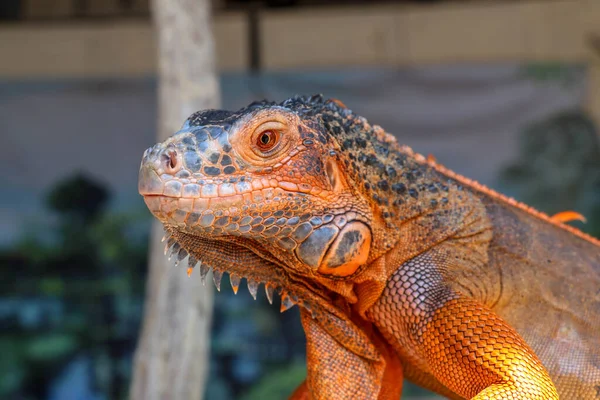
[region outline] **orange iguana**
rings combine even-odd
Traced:
[[[600,242],[569,226],[454,173],[401,145],[377,125],[372,125],[337,101],[316,96],[291,98],[281,103],[257,102],[236,112],[209,110],[194,113],[174,136],[144,152],[138,188],[151,212],[165,225],[169,247],[180,261],[189,255],[189,268],[198,264],[203,280],[212,266],[216,286],[227,271],[235,292],[244,276],[250,292],[255,298],[259,284],[264,283],[269,301],[279,291],[282,311],[298,303],[307,341],[307,380],[293,393],[293,399],[399,399],[404,378],[453,399],[600,399]]]

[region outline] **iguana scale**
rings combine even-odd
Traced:
[[[198,264],[203,280],[211,267],[217,287],[224,272],[228,272],[235,292],[244,277],[254,298],[261,282],[271,302],[275,290],[280,293],[282,311],[298,303],[307,342],[307,379],[292,395],[293,399],[399,399],[403,377],[452,399],[596,399],[600,399],[600,242],[576,229],[461,176],[397,143],[395,138],[351,111],[339,101],[297,96],[280,103],[256,102],[238,111],[206,110],[191,115],[177,134],[145,151],[140,170],[139,190],[151,212],[165,225],[169,247],[180,261],[186,257],[191,268]]]

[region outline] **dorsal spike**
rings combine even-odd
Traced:
[[[188,254],[186,250],[182,248],[181,247],[176,256],[175,265],[176,265],[184,259]]]
[[[281,303],[280,312],[283,312],[293,307],[296,303],[294,300],[295,295],[294,297],[288,293],[284,291],[281,295]]]
[[[164,255],[166,256],[168,252],[176,242],[175,239],[171,238],[170,237],[167,241],[167,242],[165,245],[164,251]]]
[[[265,291],[267,299],[271,305],[272,303],[273,305],[273,297],[275,288],[274,285],[270,284],[271,283],[266,283],[265,286]]]
[[[301,304],[303,308],[307,310],[311,315],[311,316],[314,320],[315,316],[315,315],[312,309],[312,308],[309,303],[303,301]]]
[[[194,256],[190,254],[188,258],[188,267],[190,268],[194,268],[198,262],[198,261]]]
[[[181,248],[178,253],[177,256],[178,261],[180,261],[184,259],[188,254],[186,250],[182,248]]]
[[[206,277],[208,273],[210,270],[210,266],[209,266],[206,264],[201,262],[199,263],[200,271],[200,275],[203,286],[205,283]]]
[[[178,243],[174,243],[168,255],[168,260],[170,260],[173,256],[174,254],[178,254],[179,250],[180,250],[180,246]]]
[[[223,272],[216,269],[214,269],[213,272],[213,280],[216,287],[219,292],[222,278]]]
[[[259,284],[259,283],[254,280],[250,279],[247,278],[247,283],[248,289],[250,293],[254,300],[256,300],[257,296],[257,292]]]
[[[582,222],[585,223],[587,222],[586,218],[581,214],[577,212],[573,211],[565,211],[554,214],[550,218],[555,221],[564,223],[573,221],[577,220]]]
[[[231,285],[234,292],[236,295],[238,292],[239,287],[241,279],[241,278],[238,274],[232,273],[230,273],[229,276]]]

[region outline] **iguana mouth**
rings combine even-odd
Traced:
[[[166,223],[191,229],[195,228],[201,230],[216,228],[228,228],[229,233],[237,229],[235,223],[240,227],[248,225],[253,221],[256,226],[257,210],[261,219],[267,219],[271,216],[276,220],[283,218],[291,219],[300,208],[303,198],[307,196],[300,192],[291,192],[280,187],[277,182],[271,182],[267,180],[239,181],[235,184],[228,182],[214,182],[187,183],[179,179],[172,179],[165,181],[160,177],[149,167],[145,166],[140,171],[139,190],[151,212],[159,219]],[[278,204],[283,204],[287,210],[283,211],[279,210]],[[239,233],[248,233],[243,227]],[[279,226],[283,225],[283,221],[279,221]]]

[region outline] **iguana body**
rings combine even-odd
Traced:
[[[147,150],[141,164],[139,189],[152,213],[164,224],[169,237],[168,244],[181,260],[189,254],[190,268],[199,261],[202,278],[212,266],[216,284],[227,271],[235,291],[244,276],[254,297],[259,283],[264,283],[270,301],[276,288],[281,294],[282,311],[298,303],[307,340],[307,381],[292,395],[296,399],[399,399],[403,377],[451,398],[505,399],[600,399],[600,243],[579,231],[457,175],[415,153],[338,102],[317,96],[292,98],[281,103],[257,102],[235,113],[211,110],[194,113],[172,138]]]

